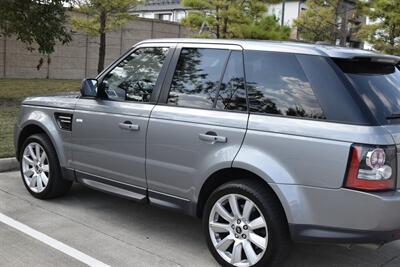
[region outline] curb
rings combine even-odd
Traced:
[[[0,159],[0,172],[5,172],[17,170],[19,169],[19,164],[16,158],[2,158],[4,159]]]

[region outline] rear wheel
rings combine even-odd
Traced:
[[[279,203],[274,195],[267,191],[262,184],[246,180],[238,180],[223,185],[216,189],[212,194],[208,200],[205,207],[203,217],[203,225],[206,236],[209,249],[218,262],[224,266],[278,266],[285,257],[289,251],[290,241],[285,218]]]
[[[35,198],[45,199],[57,197],[65,194],[70,188],[73,182],[62,179],[58,158],[54,148],[48,137],[44,134],[36,134],[27,138],[23,143],[20,156],[20,168],[23,181],[26,188]]]

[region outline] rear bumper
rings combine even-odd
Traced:
[[[309,243],[307,242],[330,243],[340,243],[347,244],[358,243],[362,243],[383,244],[400,239],[400,229],[391,231],[365,231],[334,228],[325,227],[309,225],[293,225],[293,224],[289,226],[291,236],[293,241],[298,242],[302,242]]]
[[[301,242],[325,242],[348,243],[384,243],[400,239],[400,190],[389,192],[371,193],[341,188],[342,189],[331,189],[292,185],[270,184],[280,199],[286,214],[293,240]]]

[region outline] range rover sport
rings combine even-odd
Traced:
[[[64,195],[75,181],[92,188],[142,202],[174,209],[202,218],[207,244],[213,256],[222,266],[276,266],[284,260],[292,242],[386,243],[400,238],[400,187],[398,170],[400,141],[400,58],[366,51],[325,46],[282,42],[188,39],[160,39],[140,42],[93,79],[83,80],[80,94],[27,98],[22,104],[20,116],[15,127],[15,144],[24,185],[35,198],[48,199]]]

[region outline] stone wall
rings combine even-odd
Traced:
[[[94,77],[97,73],[97,69],[99,41],[99,37],[92,37],[85,34],[75,33],[72,41],[67,45],[57,45],[54,52],[50,57],[50,64],[47,63],[47,58],[44,58],[43,64],[39,70],[37,68],[40,58],[43,56],[36,52],[31,52],[27,50],[27,46],[14,38],[8,38],[0,37],[0,78],[40,78],[61,79],[82,79],[86,77]],[[120,29],[107,34],[106,65],[112,62],[136,43],[145,39],[158,38],[169,38],[186,37],[186,32],[184,27],[176,23],[145,19],[137,19],[130,22]]]

